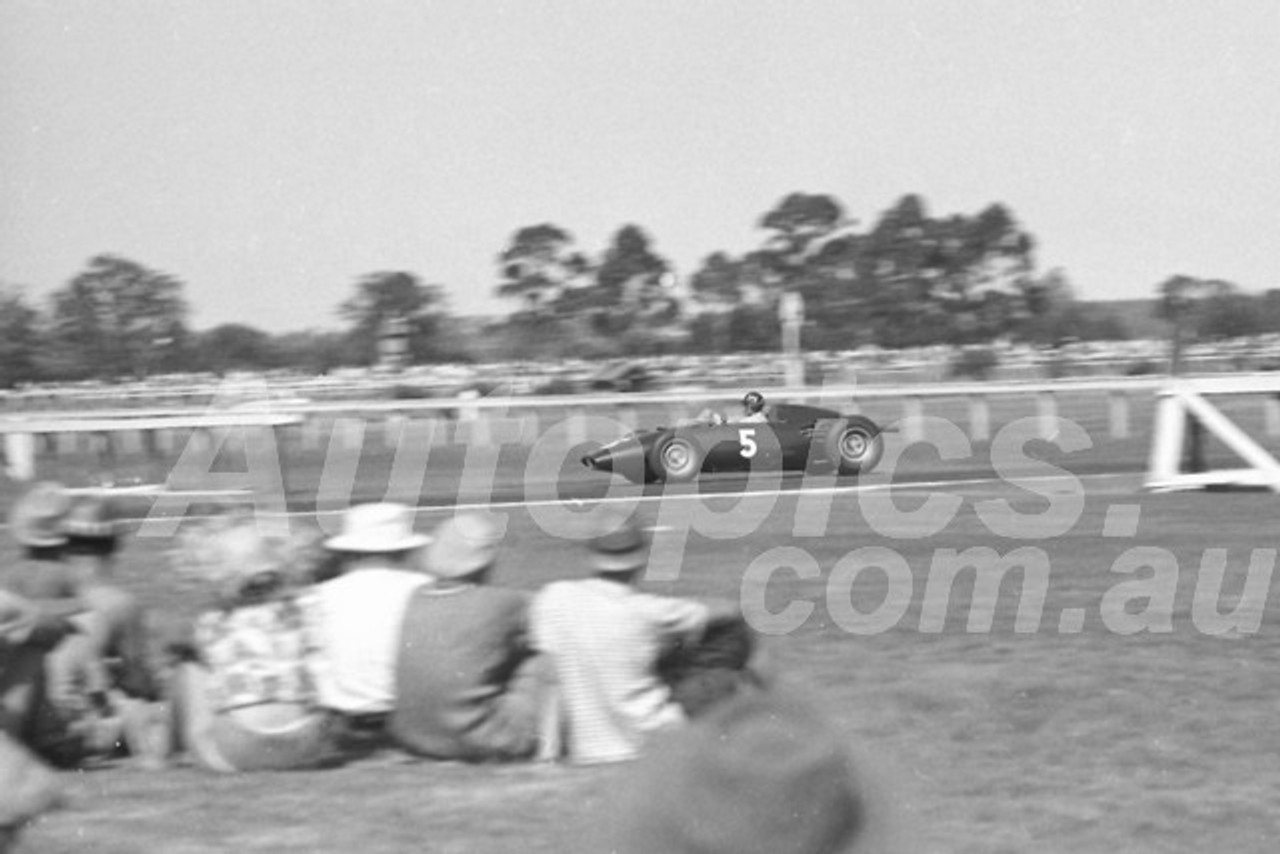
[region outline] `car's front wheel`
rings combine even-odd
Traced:
[[[838,424],[827,435],[828,447],[826,448],[829,459],[836,463],[838,470],[841,474],[864,474],[872,471],[879,462],[884,452],[883,437],[874,423],[865,418],[854,416],[845,420],[843,424]]]
[[[703,462],[702,454],[694,443],[682,436],[672,435],[659,441],[654,447],[653,460],[653,467],[662,479],[672,482],[684,482],[694,479],[700,470]]]

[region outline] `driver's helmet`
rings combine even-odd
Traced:
[[[765,400],[762,394],[756,391],[751,391],[746,394],[742,400],[742,405],[745,412],[749,415],[755,414],[761,412],[764,408],[765,404]]]

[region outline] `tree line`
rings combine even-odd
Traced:
[[[315,373],[378,362],[380,340],[393,320],[403,332],[410,363],[776,350],[780,345],[779,307],[784,300],[801,298],[805,311],[802,339],[805,349],[894,348],[938,344],[966,345],[1005,339],[1051,344],[1074,340],[1126,338],[1128,332],[1117,318],[1086,309],[1062,270],[1037,271],[1034,237],[1004,204],[992,204],[972,214],[931,215],[918,195],[905,195],[863,228],[832,195],[791,193],[760,217],[761,244],[739,256],[716,250],[682,276],[638,224],[624,224],[597,258],[580,250],[569,230],[549,222],[521,227],[496,256],[494,292],[512,307],[508,315],[489,324],[482,335],[469,334],[451,319],[444,288],[408,271],[372,272],[355,280],[350,296],[334,309],[342,324],[335,329],[268,334],[247,323],[228,323],[203,331],[191,330],[183,280],[118,255],[101,254],[38,307],[17,287],[0,287],[0,387],[38,380],[140,377],[160,373],[292,369]],[[1254,297],[1223,281],[1177,275],[1156,286],[1156,310],[1184,339],[1226,337],[1280,330],[1280,291]]]

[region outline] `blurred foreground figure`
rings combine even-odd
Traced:
[[[204,768],[222,772],[290,769],[314,767],[336,760],[336,720],[320,706],[310,667],[311,646],[297,598],[309,579],[309,568],[290,541],[264,538],[251,518],[223,518],[183,536],[175,557],[177,568],[206,582],[214,604],[194,621],[191,643],[172,677],[172,698],[179,744]]]
[[[0,854],[15,850],[22,828],[44,813],[60,805],[62,800],[55,773],[17,742],[0,731]]]
[[[85,688],[95,699],[117,688],[129,697],[152,701],[159,698],[158,674],[151,661],[145,611],[137,599],[114,583],[115,565],[121,546],[116,508],[107,498],[87,495],[73,505],[62,527],[67,539],[64,549],[65,559],[76,582],[78,595],[86,607],[85,613],[75,618],[85,642],[80,660],[71,659],[80,672],[77,676],[86,680]],[[61,674],[63,678],[71,678],[72,674]]]
[[[538,663],[527,639],[527,593],[490,585],[506,520],[488,513],[464,513],[442,523],[424,554],[424,569],[435,582],[418,588],[410,600],[403,623],[397,669],[397,702],[388,726],[394,740],[410,752],[439,759],[475,761],[507,761],[532,757],[536,747],[540,683]]]
[[[889,843],[886,817],[881,812],[880,797],[868,791],[869,785],[836,732],[806,704],[765,691],[745,693],[721,705],[685,729],[656,739],[652,751],[635,766],[602,821],[597,815],[596,834],[588,833],[579,850],[620,854],[882,854],[898,850]]]
[[[584,764],[635,759],[647,738],[657,731],[682,724],[690,710],[683,708],[659,668],[674,650],[684,650],[685,663],[679,667],[686,679],[697,679],[699,670],[694,653],[710,626],[733,626],[726,635],[742,639],[747,631],[737,607],[726,603],[707,603],[643,593],[635,587],[648,561],[650,543],[633,521],[610,517],[601,522],[600,533],[588,543],[593,578],[548,583],[535,597],[530,613],[535,647],[554,663],[560,707],[558,730],[563,733],[566,758]],[[697,711],[713,704],[716,697],[693,689],[689,696],[698,695]],[[732,678],[712,693],[722,696],[733,692]]]
[[[47,698],[46,659],[52,649],[76,629],[67,618],[47,614],[27,599],[7,591],[0,590],[0,731],[29,746],[39,742]]]
[[[118,543],[114,512],[106,501],[90,496],[73,505],[65,489],[57,483],[38,483],[15,504],[10,517],[11,534],[24,550],[24,559],[8,570],[8,587],[29,598],[48,617],[68,617],[75,629],[51,650],[46,660],[47,678],[29,745],[48,760],[66,768],[127,751],[145,758],[134,723],[152,713],[147,705],[160,699],[156,675],[150,660],[144,612],[135,597],[112,583],[110,567]]]
[[[49,646],[57,642],[70,626],[42,615],[29,601],[5,591],[0,591],[0,853],[11,850],[22,827],[41,814],[59,804],[62,796],[53,773],[21,744],[29,735],[40,692],[43,688],[43,660]]]

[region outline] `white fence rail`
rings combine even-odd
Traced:
[[[692,413],[705,406],[737,405],[738,391],[652,393],[352,401],[312,401],[270,398],[229,407],[182,407],[139,409],[82,409],[0,413],[0,434],[9,475],[27,479],[35,472],[34,457],[40,445],[53,454],[84,449],[98,434],[128,450],[172,450],[180,433],[247,425],[269,427],[297,425],[303,448],[319,448],[328,427],[342,444],[363,445],[379,433],[388,449],[426,435],[432,443],[533,444],[550,424],[564,422],[566,440],[572,443],[608,437],[590,435],[591,415],[604,415],[633,430]],[[1123,439],[1132,436],[1132,403],[1139,398],[1148,402],[1172,381],[1165,377],[1113,377],[1045,382],[979,382],[908,385],[889,387],[851,385],[770,389],[769,400],[819,404],[843,411],[855,411],[863,404],[897,401],[901,414],[896,423],[905,441],[916,440],[929,407],[945,399],[964,401],[970,439],[989,441],[993,432],[992,401],[1013,397],[1031,398],[1045,437],[1055,432],[1060,400],[1071,395],[1096,395],[1105,401],[1105,421],[1110,438]],[[1263,419],[1268,433],[1280,435],[1280,374],[1258,373],[1179,379],[1202,394],[1256,394],[1263,391]],[[431,430],[414,429],[421,422],[431,422]],[[380,431],[366,429],[376,423]]]

